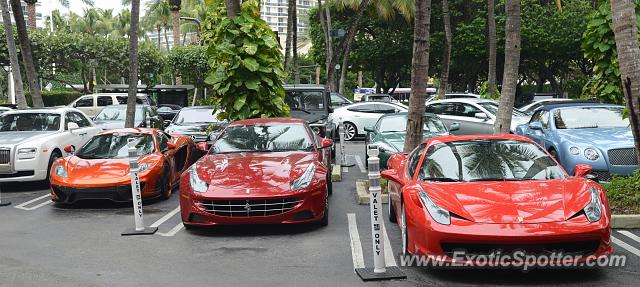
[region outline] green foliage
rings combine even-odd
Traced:
[[[284,91],[282,84],[285,75],[282,64],[283,59],[274,33],[264,20],[260,19],[259,6],[259,1],[255,0],[242,2],[240,14],[232,19],[228,18],[221,7],[225,5],[223,0],[215,0],[212,7],[214,23],[210,26],[205,26],[212,29],[207,53],[211,70],[205,81],[212,86],[216,93],[211,99],[213,105],[224,111],[219,117],[232,120],[252,118],[289,116],[289,108],[284,101]]]
[[[190,45],[188,46],[179,46],[172,49],[168,56],[169,67],[174,74],[180,74],[185,82],[193,83],[197,88],[203,88],[205,84],[204,80],[209,70],[207,54],[207,47]]]
[[[607,192],[608,201],[613,214],[640,214],[640,193],[637,191],[640,190],[640,170],[627,177],[615,177],[608,183],[603,185]]]
[[[46,107],[56,106],[67,105],[82,95],[80,92],[74,91],[42,91],[42,95],[43,101]],[[28,105],[31,106],[32,104],[32,99],[30,93],[26,93],[25,96],[27,100]]]
[[[485,99],[489,99],[496,100],[500,97],[500,93],[497,86],[495,84],[494,87],[493,94],[489,94],[489,89],[488,91],[489,84],[488,86],[488,81],[484,81],[481,86],[480,88],[480,92],[481,98]]]

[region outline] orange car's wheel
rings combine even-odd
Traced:
[[[169,179],[170,173],[168,165],[165,164],[163,168],[162,176],[158,179],[159,183],[159,190],[162,198],[164,199],[168,199],[171,197],[172,191]]]

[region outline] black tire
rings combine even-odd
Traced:
[[[328,225],[329,221],[329,202],[328,204],[329,188],[327,184],[327,194],[325,198],[325,208],[323,216],[317,223],[317,225],[323,227]]]
[[[62,157],[61,151],[55,150],[51,153],[48,165],[47,174],[45,181],[48,183],[50,183],[50,174],[52,166],[55,160]]]
[[[397,218],[394,209],[393,202],[389,193],[386,194],[389,194],[388,213],[388,217],[389,221],[393,223],[397,223]]]
[[[357,137],[358,133],[357,126],[356,128],[355,124],[348,122],[344,122],[344,129],[345,133],[344,138],[345,141],[349,141],[353,140]]]
[[[332,181],[331,174],[330,172],[327,180],[327,187],[328,195],[331,196],[333,192],[333,186]]]
[[[162,177],[157,180],[161,181],[159,183],[159,189],[160,195],[162,199],[166,200],[170,198],[172,194],[172,189],[169,182],[169,169],[168,165],[164,164],[163,170]]]

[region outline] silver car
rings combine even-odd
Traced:
[[[454,123],[459,123],[460,127],[459,130],[451,133],[456,135],[479,134],[493,134],[493,128],[498,108],[498,103],[492,100],[478,99],[459,99],[452,99],[433,101],[426,104],[426,112],[437,114],[442,120],[445,126],[450,126]],[[527,122],[529,118],[528,115],[514,108],[511,126],[512,133],[516,126]]]

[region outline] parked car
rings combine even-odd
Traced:
[[[529,139],[515,135],[472,135],[468,136],[443,136],[433,138],[422,143],[409,155],[398,153],[389,159],[389,169],[382,172],[382,177],[387,179],[390,202],[388,215],[391,222],[398,222],[401,232],[402,252],[409,254],[439,256],[445,261],[452,261],[454,253],[462,249],[467,254],[491,254],[497,252],[507,255],[520,250],[527,255],[543,254],[547,256],[554,253],[577,255],[570,260],[585,260],[590,256],[597,258],[611,254],[611,217],[605,190],[595,182],[583,177],[590,172],[589,165],[579,165],[576,169],[576,176],[569,176],[550,154]]]
[[[169,135],[158,129],[119,129],[102,132],[92,138],[75,152],[75,146],[70,145],[64,148],[70,155],[64,158],[59,159],[52,165],[51,184],[51,197],[54,202],[72,204],[82,200],[97,199],[104,199],[116,202],[124,202],[131,201],[132,196],[128,152],[128,141],[133,140],[137,149],[139,169],[139,176],[142,198],[160,197],[167,200],[171,195],[173,190],[177,188],[180,176],[184,170],[190,166],[193,153],[195,149],[194,143],[189,137],[180,135]]]
[[[386,94],[368,94],[363,96],[362,95],[361,101],[364,102],[393,102],[395,101],[393,97],[393,96]]]
[[[77,109],[65,107],[52,108],[8,111],[0,116],[0,182],[18,182],[47,180],[51,166],[56,159],[64,156],[64,147],[68,145],[81,146],[100,130],[81,112]]]
[[[173,104],[162,104],[158,106],[157,111],[158,115],[162,118],[163,121],[172,121],[174,118],[182,108],[181,106]]]
[[[444,95],[444,99],[477,99],[481,98],[481,96],[477,94],[467,93],[447,93]]]
[[[221,121],[217,119],[217,114],[213,107],[209,106],[199,106],[195,107],[186,107],[180,110],[176,117],[168,125],[164,130],[168,133],[182,134],[189,136],[197,143],[206,141],[211,132],[221,132],[227,124],[225,121]]]
[[[101,110],[108,106],[112,105],[127,104],[128,95],[121,93],[97,93],[95,94],[83,96],[77,99],[68,105],[69,107],[73,107],[78,109],[85,113],[88,117],[93,117],[100,113]],[[148,94],[138,94],[136,102],[138,104],[153,106],[157,106],[155,102]]]
[[[552,154],[565,168],[570,174],[574,173],[574,165],[579,164],[588,164],[593,166],[593,172],[601,181],[608,181],[612,175],[629,175],[639,167],[635,155],[634,140],[629,121],[623,115],[625,107],[617,105],[592,103],[566,103],[544,106],[534,113],[529,122],[517,127],[515,133],[526,136],[537,142]]]
[[[380,167],[381,171],[387,168],[387,160],[394,154],[398,152],[403,152],[406,134],[406,128],[408,113],[400,113],[388,114],[381,117],[374,126],[365,126],[366,137],[365,138],[365,155],[368,160],[366,150],[368,144],[376,144],[379,150]],[[454,124],[448,129],[444,125],[438,116],[434,114],[425,114],[423,118],[423,140],[442,135],[448,135],[450,131],[454,131],[459,128],[459,124]]]
[[[496,115],[498,109],[498,105],[495,101],[480,99],[472,99],[454,99],[433,101],[426,104],[426,112],[437,114],[442,120],[445,125],[449,126],[454,123],[460,123],[460,129],[452,133],[457,135],[480,134],[493,134]],[[511,130],[514,131],[517,125],[527,122],[529,118],[526,114],[514,108],[512,115],[512,119]]]
[[[344,122],[345,135],[344,140],[352,140],[359,136],[364,135],[365,133],[364,126],[373,126],[378,120],[382,116],[386,114],[405,112],[409,111],[407,107],[401,104],[381,102],[362,102],[338,108],[329,116],[329,122],[337,128],[341,120]],[[338,135],[336,132],[336,138]]]
[[[519,110],[526,113],[531,115],[532,114],[540,108],[545,105],[559,104],[571,101],[575,101],[571,99],[561,99],[553,98],[551,99],[545,99],[535,100],[528,104],[521,107],[519,107]]]
[[[125,127],[126,111],[128,105],[113,105],[104,108],[98,115],[93,118],[96,125],[103,130],[117,129]],[[162,120],[154,109],[147,105],[136,105],[135,118],[135,127],[145,127],[162,129],[164,125]]]
[[[330,94],[331,98],[331,107],[335,109],[336,108],[347,105],[354,103],[352,101],[346,98],[338,93],[333,93],[333,92]]]
[[[325,86],[319,85],[297,84],[295,85],[284,85],[285,95],[285,102],[290,108],[292,118],[300,118],[306,120],[313,130],[322,137],[331,137],[334,133],[334,128],[326,119],[333,110],[331,107],[331,96],[329,91]]]
[[[303,119],[270,118],[244,120],[231,123],[213,144],[209,153],[200,159],[186,172],[182,175],[180,183],[180,207],[182,220],[186,228],[198,226],[207,226],[227,224],[249,224],[317,222],[322,225],[328,225],[328,197],[331,192],[330,149],[333,144],[331,139],[321,138],[309,128]]]

